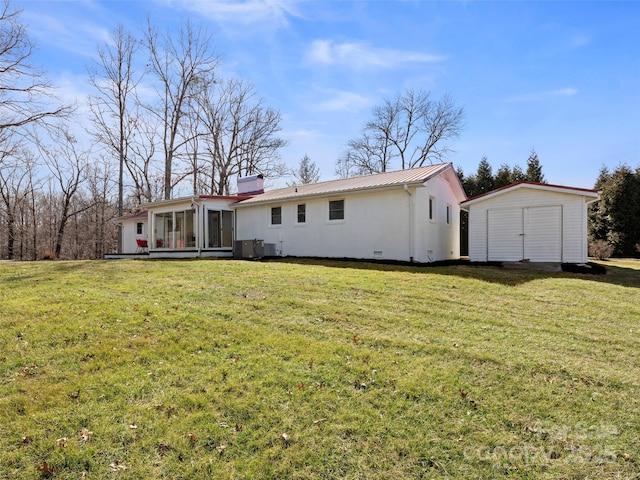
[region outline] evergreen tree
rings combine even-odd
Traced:
[[[628,165],[621,165],[610,175],[605,167],[601,170],[596,186],[601,192],[600,201],[592,207],[589,221],[590,235],[593,240],[606,240],[615,247],[615,254],[623,256],[634,256],[638,253],[637,246],[640,242],[640,169],[632,170]]]
[[[465,177],[464,171],[461,167],[457,167],[456,172],[464,191],[468,198],[472,197],[475,190],[474,183],[474,176]]]
[[[601,240],[608,241],[608,233],[611,229],[611,221],[607,214],[606,201],[604,195],[604,191],[605,187],[611,178],[611,174],[607,168],[603,166],[600,171],[594,187],[597,190],[601,192],[601,199],[591,204],[589,208],[588,221],[589,241]]]
[[[547,183],[542,172],[542,167],[539,160],[537,153],[532,149],[531,153],[527,161],[527,168],[525,176],[527,181],[541,183]]]
[[[494,178],[494,188],[500,188],[514,183],[513,174],[511,168],[506,164],[502,164],[499,168]]]
[[[513,167],[512,174],[512,182],[514,183],[524,181],[526,180],[526,175],[523,171],[521,167],[517,165]]]
[[[475,188],[476,192],[473,195],[477,195],[488,192],[494,189],[495,182],[492,171],[492,168],[488,161],[487,157],[483,156],[478,166],[477,172],[475,176]]]
[[[301,160],[299,166],[297,170],[293,171],[294,181],[291,185],[295,185],[317,183],[320,178],[320,174],[319,169],[315,163],[305,154]]]

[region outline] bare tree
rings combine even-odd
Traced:
[[[97,93],[89,98],[89,103],[92,114],[93,135],[96,140],[104,145],[109,153],[117,160],[118,168],[118,216],[123,216],[124,194],[124,182],[125,164],[129,158],[133,138],[137,122],[137,110],[134,104],[136,87],[141,77],[134,69],[134,58],[137,48],[137,40],[133,35],[125,30],[122,25],[113,31],[110,41],[98,49],[98,61],[89,71],[90,84],[95,88]],[[121,251],[122,232],[118,232],[118,251]]]
[[[158,118],[162,126],[162,142],[164,158],[164,199],[171,198],[172,189],[175,183],[173,167],[175,160],[189,139],[181,138],[180,133],[186,131],[181,127],[184,119],[188,114],[189,96],[198,91],[200,87],[214,81],[214,75],[221,58],[214,52],[211,36],[200,29],[195,29],[189,21],[181,28],[176,38],[169,34],[161,36],[148,20],[145,38],[149,53],[149,70],[157,79],[156,89],[158,104],[148,106],[148,111]]]
[[[159,161],[156,154],[156,145],[161,142],[158,123],[156,118],[149,115],[138,115],[136,121],[128,154],[125,160],[125,165],[133,183],[133,192],[131,193],[135,207],[147,202],[158,200],[163,196],[157,194],[157,182],[164,184],[161,169],[158,165]]]
[[[360,139],[350,140],[347,145],[348,149],[344,153],[337,161],[336,172],[341,178],[347,178],[352,176],[386,172],[393,159],[390,149],[390,141],[386,138],[376,138],[365,132]]]
[[[388,170],[397,160],[401,169],[413,168],[423,166],[426,162],[441,161],[453,150],[444,142],[458,136],[461,130],[464,117],[464,109],[456,106],[451,96],[446,95],[439,101],[432,101],[429,92],[422,90],[409,90],[393,99],[385,99],[382,104],[374,108],[372,120],[366,123],[361,137],[349,142],[347,152],[338,160],[337,171],[349,175],[353,173],[360,174],[380,173]]]
[[[6,236],[6,258],[15,259],[15,244],[17,235],[16,228],[20,215],[20,211],[29,192],[25,187],[30,177],[30,167],[17,158],[21,151],[21,142],[5,132],[0,134],[0,143],[2,147],[0,154],[0,199],[2,208],[4,212],[4,224],[3,229]]]
[[[65,126],[58,125],[50,130],[51,135],[50,142],[46,142],[40,139],[37,142],[38,148],[51,175],[52,182],[59,189],[57,193],[58,201],[58,216],[54,254],[56,259],[60,257],[64,237],[65,229],[70,218],[88,209],[92,205],[85,205],[73,209],[73,201],[80,190],[90,158],[90,151],[83,148]]]
[[[51,100],[52,88],[42,73],[35,68],[30,62],[34,46],[28,36],[25,26],[19,23],[18,18],[20,11],[12,10],[9,1],[5,0],[0,9],[0,130],[13,129],[44,120],[48,118],[60,116],[69,112],[69,107],[51,106]]]
[[[224,194],[230,191],[230,179],[237,175],[243,176],[260,173],[267,177],[281,176],[287,171],[279,157],[279,149],[286,145],[286,141],[276,136],[280,129],[280,113],[263,105],[262,100],[254,98],[256,94],[253,85],[245,81],[232,79],[204,86],[197,98],[199,109],[199,119],[206,133],[202,138],[206,155],[202,161],[207,163],[206,172],[203,165],[203,174],[207,177],[210,194]]]
[[[84,237],[90,246],[88,254],[91,258],[102,258],[109,248],[113,246],[112,240],[114,227],[113,222],[108,222],[119,212],[112,200],[115,186],[112,180],[114,172],[112,163],[104,161],[87,166],[86,180],[88,197],[84,202],[92,207],[84,213],[85,217],[82,223]]]

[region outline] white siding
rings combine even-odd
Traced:
[[[460,259],[460,208],[459,203],[450,185],[441,175],[428,181],[424,187],[416,189],[415,196],[415,216],[416,220],[415,239],[415,252],[414,259],[419,262],[426,263],[434,261]],[[433,221],[429,221],[428,200],[432,196],[435,200],[435,213]],[[450,224],[446,222],[448,204],[450,208]]]
[[[495,208],[487,210],[488,240],[488,261],[520,261],[523,257],[524,244],[523,241],[523,213],[521,208]]]
[[[472,261],[502,260],[507,261],[515,259],[511,253],[501,252],[498,237],[501,231],[509,236],[511,227],[503,224],[496,232],[487,222],[491,212],[510,209],[514,212],[528,210],[530,225],[526,228],[532,238],[527,254],[530,261],[560,261],[570,263],[583,263],[587,261],[587,234],[586,217],[587,213],[586,200],[592,200],[580,195],[522,187],[474,203],[469,206],[469,254]],[[561,260],[557,260],[557,248],[561,248]],[[498,243],[491,245],[487,244],[489,239]],[[523,245],[523,254],[521,259],[525,257]],[[498,258],[501,254],[504,258]]]
[[[400,189],[350,195],[310,199],[297,199],[284,203],[245,207],[236,209],[237,221],[237,233],[236,238],[240,240],[261,239],[267,243],[276,245],[276,254],[286,256],[304,256],[338,258],[371,258],[409,260],[409,195]],[[345,219],[329,221],[328,201],[344,199]],[[282,225],[270,225],[271,207],[282,206]],[[306,222],[302,224],[297,223],[297,208],[299,204],[306,204]]]
[[[563,222],[561,205],[554,205],[550,206],[528,207],[523,209],[524,225],[524,253],[523,258],[533,262],[561,262],[563,250],[562,241]]]
[[[122,221],[123,236],[122,247],[122,254],[133,254],[137,252],[137,238],[147,239],[147,226],[148,222],[146,217],[136,217],[136,218],[128,219]],[[143,227],[142,234],[137,234],[137,223],[143,223]]]
[[[237,207],[237,240],[262,239],[268,244],[275,244],[277,255],[337,258],[352,258],[426,262],[459,258],[459,205],[447,181],[439,176],[429,180],[424,186],[410,189],[411,195],[401,186],[316,198],[306,198],[290,199],[281,203]],[[345,217],[344,221],[328,221],[328,201],[344,199]],[[271,207],[282,206],[282,225],[270,225]],[[433,222],[428,220],[428,201],[430,195],[436,199],[436,214]],[[297,204],[306,204],[306,222],[302,224],[297,223]],[[451,224],[446,223],[446,205],[450,205]]]

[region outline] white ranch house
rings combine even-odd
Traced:
[[[120,218],[123,229],[122,253],[106,257],[185,258],[282,256],[361,259],[426,263],[460,259],[460,208],[469,212],[469,254],[471,262],[514,261],[583,263],[587,260],[587,205],[599,198],[595,190],[521,182],[468,200],[451,162],[418,168],[263,191],[263,176],[239,179],[237,196],[196,196],[156,202],[147,205],[147,210]]]
[[[466,197],[452,165],[447,163],[412,169],[283,188],[262,192],[263,180],[261,176],[240,180],[238,196],[199,196],[149,203],[145,212],[120,218],[123,229],[123,255],[156,257],[232,257],[234,241],[261,239],[267,247],[267,252],[281,256],[293,256],[390,260],[425,263],[460,258],[459,227],[459,204]],[[146,242],[146,248],[141,248],[136,241]]]
[[[459,204],[466,196],[451,163],[446,163],[418,168],[272,190],[235,204],[237,219],[237,239],[257,238],[275,246],[276,255],[333,258],[376,259],[425,263],[460,258],[459,227]]]
[[[492,261],[510,261],[572,263],[586,263],[588,255],[587,220],[587,206],[599,198],[598,192],[593,190],[529,182],[520,182],[467,200],[461,203],[462,209],[469,212],[469,256],[471,261],[479,262]]]

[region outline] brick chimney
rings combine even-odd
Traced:
[[[262,174],[259,175],[241,178],[238,178],[237,185],[238,195],[256,195],[264,193],[264,178]]]

